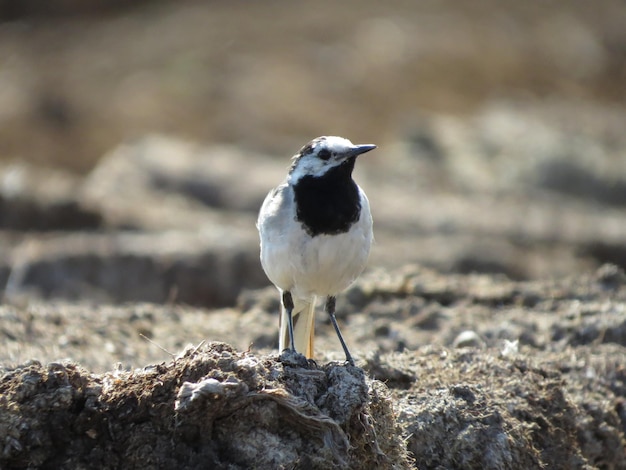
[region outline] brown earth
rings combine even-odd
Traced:
[[[626,95],[626,11],[620,1],[554,3],[483,0],[461,5],[457,2],[318,2],[313,9],[295,2],[152,2],[51,0],[47,2],[0,0],[0,447],[0,468],[217,468],[626,469]],[[284,177],[289,157],[312,136],[334,133],[380,147],[359,162],[355,176],[372,201],[376,240],[367,272],[338,300],[339,320],[358,367],[345,365],[332,327],[321,311],[317,323],[316,362],[277,350],[278,297],[260,268],[254,219],[266,191]]]
[[[285,1],[250,3],[195,0],[148,2],[85,0],[1,0],[0,5],[0,56],[2,60],[0,106],[0,160],[22,160],[88,171],[104,153],[121,142],[153,132],[173,134],[204,142],[225,142],[284,157],[315,136],[331,133],[388,145],[413,134],[424,113],[472,113],[493,99],[517,99],[533,103],[554,100],[624,106],[626,77],[626,10],[620,0],[575,1],[562,5],[554,2],[502,0],[478,0],[461,4],[453,0],[421,1],[392,0],[382,4],[374,0],[334,2],[327,0],[308,5]]]
[[[626,275],[609,264],[594,275],[549,282],[514,282],[502,277],[471,275],[446,276],[415,267],[367,276],[343,297],[343,331],[357,358],[358,368],[327,360],[340,358],[338,342],[328,321],[318,318],[318,363],[308,362],[298,355],[267,353],[277,342],[276,296],[272,289],[245,293],[237,309],[205,311],[187,307],[146,305],[107,307],[59,303],[0,308],[1,326],[11,359],[3,368],[0,428],[3,468],[301,468],[411,468],[626,468],[626,313]],[[182,340],[198,342],[176,357],[167,352],[183,350]],[[59,358],[48,364],[23,360],[36,357]],[[223,343],[205,343],[220,338],[238,346],[240,352]],[[114,371],[105,371],[115,359],[121,362]]]

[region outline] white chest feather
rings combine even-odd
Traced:
[[[351,226],[347,232],[331,235],[321,234],[310,237],[295,218],[295,210],[291,188],[287,185],[283,185],[273,194],[268,195],[261,211],[264,216],[259,218],[258,224],[261,237],[261,261],[264,269],[271,281],[282,290],[290,291],[295,298],[335,295],[344,290],[356,279],[366,266],[372,241],[372,222],[368,200],[361,191],[361,212],[359,220]]]

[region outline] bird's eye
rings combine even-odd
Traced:
[[[329,160],[331,156],[331,152],[327,149],[321,149],[318,153],[318,157],[321,159],[325,161]]]

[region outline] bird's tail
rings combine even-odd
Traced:
[[[294,345],[296,351],[303,354],[308,358],[312,358],[314,349],[314,335],[315,313],[316,297],[307,300],[297,299],[294,298],[294,307],[292,312],[294,336]],[[288,320],[284,305],[281,304],[280,328],[279,337],[279,350],[282,351],[290,346]]]

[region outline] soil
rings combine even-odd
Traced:
[[[625,11],[620,1],[560,4],[482,0],[461,6],[456,2],[322,2],[312,11],[290,1],[240,5],[234,2],[0,1],[0,385],[0,469],[160,468],[289,469],[626,469],[626,204]],[[314,360],[277,348],[279,297],[261,270],[255,219],[264,194],[284,178],[290,155],[313,137],[333,133],[379,147],[359,160],[355,173],[372,206],[376,240],[366,272],[337,300],[338,320],[357,365],[346,364],[332,325],[319,308]]]
[[[342,327],[358,363],[356,368],[341,361],[339,344],[328,321],[318,317],[318,356],[315,362],[287,351],[278,357],[272,349],[277,341],[277,294],[270,288],[242,293],[239,308],[211,311],[179,306],[137,305],[113,307],[60,303],[1,307],[0,324],[9,358],[59,357],[55,362],[5,361],[1,377],[0,428],[3,468],[296,468],[610,468],[626,468],[625,436],[626,424],[626,275],[614,266],[606,265],[593,275],[554,281],[517,282],[491,275],[444,275],[417,267],[368,275],[344,295]],[[220,338],[238,346],[208,341]],[[198,342],[184,348],[181,340]],[[116,359],[117,368],[106,369]]]

